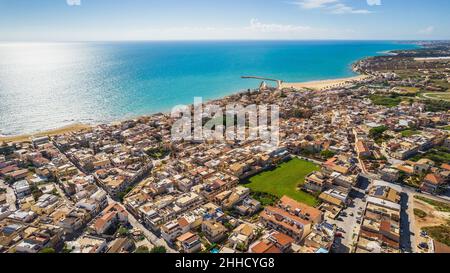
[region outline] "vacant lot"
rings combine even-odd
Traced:
[[[425,227],[424,230],[435,240],[444,244],[448,246],[450,246],[450,227],[447,223],[447,225],[443,225],[434,227]]]
[[[450,162],[450,149],[448,149],[442,146],[431,149],[424,154],[417,155],[410,159],[413,161],[417,161],[421,159],[422,158],[426,158],[431,160],[440,165],[446,163]]]
[[[442,212],[446,212],[450,213],[450,204],[438,201],[424,197],[420,196],[415,196],[416,199],[424,202],[434,207],[438,211]]]
[[[272,194],[278,197],[286,195],[298,201],[311,206],[314,206],[318,204],[317,198],[305,192],[298,190],[299,185],[303,184],[307,175],[312,172],[321,169],[313,163],[295,158],[287,162],[282,164],[278,167],[276,169],[264,172],[249,179],[244,185],[256,192],[263,192]]]
[[[413,203],[414,205],[414,222],[416,241],[421,242],[425,239],[420,236],[420,231],[425,230],[430,236],[430,237],[446,245],[450,245],[450,228],[449,224],[450,214],[450,206],[449,204],[418,196],[415,196]]]

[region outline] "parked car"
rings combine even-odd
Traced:
[[[420,248],[418,249],[427,250],[429,249],[429,245],[426,243],[420,243],[418,247]]]

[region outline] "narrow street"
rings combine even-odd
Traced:
[[[16,196],[12,187],[8,186],[4,181],[0,179],[0,187],[5,188],[6,190],[6,201],[8,205],[9,203],[10,208],[12,211],[16,211],[18,208],[16,202]]]
[[[158,238],[154,233],[149,230],[143,225],[127,210],[125,206],[124,207],[128,213],[128,220],[131,225],[133,227],[138,229],[143,232],[143,234],[149,242],[155,246],[163,246],[167,249],[167,253],[176,253],[176,251],[166,243],[166,241],[161,238]],[[115,202],[108,194],[108,203],[110,203]]]
[[[166,243],[166,241],[161,238],[159,238],[154,234],[146,228],[130,213],[129,212],[128,218],[129,222],[133,227],[138,229],[142,231],[144,235],[147,239],[150,242],[155,246],[163,246],[167,249],[167,253],[176,253],[176,251]]]
[[[335,242],[336,249],[332,250],[336,253],[349,253],[354,251],[354,246],[357,242],[357,241],[361,226],[361,220],[367,205],[367,201],[365,199],[366,195],[365,191],[371,187],[373,180],[368,178],[363,182],[359,183],[358,187],[354,188],[351,193],[352,200],[352,204],[347,208],[341,212],[341,216],[337,218],[341,220],[327,220],[329,223],[334,224],[339,228],[338,233],[342,233],[342,238],[338,238]]]
[[[403,191],[402,196],[401,206],[402,210],[401,211],[400,226],[401,230],[400,243],[401,248],[406,252],[417,253],[416,250],[417,245],[414,226],[414,207],[413,205],[414,195],[406,191]]]
[[[55,187],[55,188],[60,196],[62,198],[63,198],[66,203],[69,204],[73,205],[74,203],[73,201],[69,199],[59,184],[60,183],[54,183]]]

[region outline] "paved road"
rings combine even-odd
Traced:
[[[164,246],[166,249],[168,253],[178,253],[174,249],[167,244],[166,241],[161,238],[159,238],[154,234],[146,228],[130,213],[129,212],[128,219],[130,224],[135,228],[137,228],[142,231],[147,240],[156,246]]]
[[[16,196],[13,189],[9,186],[5,184],[3,180],[0,180],[0,187],[5,188],[6,188],[6,200],[10,207],[10,210],[15,211],[17,210]]]
[[[343,221],[335,220],[327,220],[329,223],[334,224],[339,228],[346,232],[337,231],[342,234],[344,238],[337,238],[335,242],[336,247],[332,252],[341,253],[349,253],[354,251],[354,246],[357,242],[358,236],[361,226],[361,222],[358,223],[358,219],[362,219],[367,203],[365,200],[366,195],[365,190],[371,186],[371,182],[369,179],[366,184],[364,182],[361,188],[356,188],[352,190],[351,195],[353,201],[351,205],[342,212],[347,216],[341,216],[337,218]]]
[[[74,205],[74,202],[68,198],[66,194],[61,187],[59,183],[54,183],[55,188],[59,194],[61,198],[63,198],[66,203],[72,205]]]
[[[400,227],[401,231],[400,236],[400,245],[403,250],[407,252],[417,253],[417,245],[415,233],[414,221],[413,216],[414,218],[414,208],[413,204],[414,196],[413,194],[404,191],[402,194],[401,206]]]
[[[133,227],[138,229],[142,231],[144,236],[145,236],[150,243],[156,246],[164,246],[166,249],[168,253],[177,253],[177,251],[167,244],[167,242],[161,238],[157,237],[154,233],[149,230],[143,225],[130,213],[124,205],[124,207],[128,213],[128,220],[129,222]],[[108,203],[116,203],[108,194]]]

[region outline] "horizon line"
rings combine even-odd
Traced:
[[[429,42],[450,41],[450,39],[343,39],[326,38],[322,39],[136,39],[114,40],[107,40],[109,39],[101,40],[0,40],[0,43],[78,43],[111,42],[224,42],[243,41],[254,42],[263,41],[274,42],[278,41],[285,42],[308,41],[378,41],[401,42]]]

